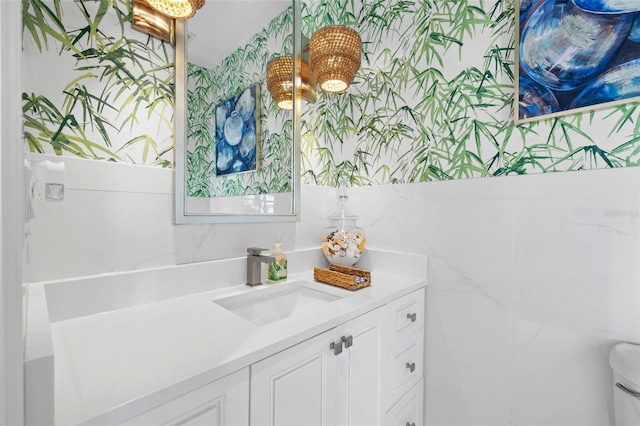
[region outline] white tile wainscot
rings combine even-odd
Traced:
[[[239,377],[234,393],[250,395],[240,384],[247,378],[248,367],[323,333],[341,333],[356,318],[375,310],[387,314],[375,334],[379,339],[378,419],[380,424],[399,397],[389,401],[384,394],[391,362],[387,331],[406,304],[394,305],[393,301],[416,297],[424,299],[427,273],[426,256],[368,249],[357,267],[372,270],[372,286],[353,292],[336,288],[347,295],[335,301],[269,324],[258,326],[212,302],[216,299],[242,293],[267,291],[275,286],[290,285],[298,280],[313,282],[312,266],[327,266],[320,249],[287,252],[291,272],[287,282],[251,288],[244,285],[245,257],[178,266],[30,284],[27,335],[27,418],[29,424],[54,424],[64,425],[73,424],[121,424],[140,416],[155,416],[169,421],[178,415],[215,417],[221,414],[215,398],[216,381]],[[422,383],[420,376],[410,383]],[[326,352],[333,352],[326,341]]]

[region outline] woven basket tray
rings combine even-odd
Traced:
[[[328,269],[316,267],[314,269],[314,280],[351,290],[355,290],[369,286],[371,283],[371,275],[370,271],[333,264],[332,263]]]

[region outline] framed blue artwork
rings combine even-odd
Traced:
[[[631,101],[640,96],[640,0],[517,0],[516,15],[516,71],[515,122],[520,123],[543,119]]]
[[[255,84],[218,104],[215,108],[215,136],[214,141],[216,157],[215,168],[217,176],[255,171],[259,169],[260,160],[260,84]]]

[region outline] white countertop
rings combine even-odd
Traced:
[[[371,286],[354,292],[338,289],[349,294],[345,297],[288,318],[261,326],[256,325],[212,302],[211,300],[243,292],[268,291],[271,286],[294,285],[297,280],[313,282],[312,270],[290,275],[285,283],[252,288],[241,285],[55,322],[50,325],[55,357],[55,395],[56,425],[68,425],[90,420],[91,424],[119,422],[240,369],[382,305],[398,297],[423,287],[426,283],[423,278],[402,276],[380,271],[373,272]]]

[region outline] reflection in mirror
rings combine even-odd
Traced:
[[[168,42],[172,42],[173,38],[173,32],[174,20],[160,13],[151,7],[149,5],[145,0],[132,0],[132,11],[131,24],[134,29],[161,39]]]
[[[297,219],[299,200],[299,179],[300,104],[299,88],[300,60],[295,61],[291,78],[295,83],[294,110],[283,110],[276,105],[267,89],[266,70],[268,62],[273,58],[281,56],[300,58],[300,0],[250,0],[240,2],[236,0],[209,0],[191,20],[176,22],[176,223],[292,221]]]

